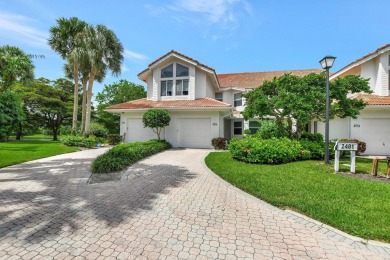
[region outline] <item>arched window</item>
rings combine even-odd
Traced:
[[[189,94],[189,68],[178,63],[174,63],[164,67],[161,71],[161,96],[174,96],[172,95],[181,96],[185,96]]]

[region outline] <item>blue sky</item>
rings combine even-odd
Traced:
[[[139,1],[119,0],[114,1],[100,0],[65,0],[0,0],[0,45],[8,44],[18,46],[30,54],[44,54],[46,59],[34,59],[36,77],[56,79],[64,76],[62,68],[64,61],[47,46],[48,31],[50,27],[56,24],[56,18],[75,16],[91,24],[104,24],[115,32],[125,48],[125,57],[122,73],[119,77],[107,76],[103,84],[107,84],[123,79],[144,85],[136,76],[152,61],[173,49],[191,57],[213,68],[219,73],[263,71],[294,69],[320,68],[318,61],[325,55],[335,55],[337,59],[332,70],[336,71],[356,59],[390,42],[389,26],[386,22],[390,8],[390,1],[386,0],[332,0],[326,1],[298,0],[168,0],[164,1],[150,0]],[[94,94],[102,90],[102,84],[94,84]]]

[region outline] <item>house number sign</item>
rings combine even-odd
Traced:
[[[357,143],[345,142],[337,142],[337,146],[335,150],[342,151],[357,151],[358,149],[358,145]]]
[[[358,149],[358,144],[354,142],[343,142],[337,141],[335,147],[334,146],[335,154],[335,159],[334,168],[335,172],[338,172],[339,170],[340,158],[340,151],[350,151],[351,164],[350,165],[350,171],[351,173],[355,173],[356,157],[356,152]]]

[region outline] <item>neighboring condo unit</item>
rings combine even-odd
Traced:
[[[365,154],[378,155],[390,155],[390,79],[389,75],[390,67],[390,43],[366,55],[351,63],[332,75],[330,80],[349,75],[359,75],[369,80],[369,85],[374,94],[369,94],[361,93],[349,98],[363,99],[367,104],[366,108],[361,111],[357,119],[348,118],[342,119],[335,119],[330,121],[330,139],[343,138],[358,139],[367,143],[367,149]],[[324,124],[316,121],[312,121],[310,129],[314,133],[318,132],[324,134]]]
[[[106,111],[120,115],[120,134],[125,136],[124,142],[142,141],[156,138],[156,134],[150,129],[143,127],[142,118],[144,111],[153,108],[162,108],[167,110],[171,117],[171,122],[163,131],[161,137],[169,142],[175,147],[202,148],[211,148],[211,139],[217,137],[234,138],[242,138],[245,129],[249,129],[254,133],[259,127],[257,120],[245,121],[240,113],[244,109],[245,103],[242,94],[261,85],[266,80],[271,80],[286,73],[302,76],[312,73],[320,73],[322,70],[300,70],[265,72],[221,74],[217,75],[214,69],[178,52],[172,50],[150,64],[147,69],[138,74],[139,78],[147,83],[147,98],[132,101],[108,107]]]

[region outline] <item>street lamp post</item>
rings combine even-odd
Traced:
[[[330,104],[329,99],[329,69],[332,67],[336,57],[330,56],[325,56],[320,62],[322,68],[326,70],[326,107],[325,136],[325,155],[324,160],[326,164],[329,164],[329,113],[329,108]]]

